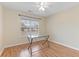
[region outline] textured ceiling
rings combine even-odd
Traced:
[[[36,2],[0,2],[0,4],[8,8],[9,8],[20,11],[29,12],[34,15],[41,16],[45,16],[43,17],[49,16],[58,12],[64,10],[71,8],[79,4],[78,2],[72,2],[74,3],[70,2],[47,2],[49,3],[49,7],[43,12],[44,11],[39,11],[38,6],[37,8]]]

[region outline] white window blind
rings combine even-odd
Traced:
[[[21,21],[22,27],[20,28],[24,31],[25,30],[27,30],[27,34],[34,34],[32,35],[37,34],[39,34],[39,22],[37,21],[38,19],[31,18],[27,17],[21,17],[21,19],[22,23]]]

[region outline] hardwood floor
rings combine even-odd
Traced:
[[[50,47],[48,49],[47,45],[48,44],[46,44],[42,46],[41,43],[45,41],[40,41],[38,42],[34,42],[33,45],[32,49],[33,51],[33,57],[79,57],[79,51],[71,49],[72,48],[65,47],[61,45],[57,44],[53,42],[49,42]],[[29,57],[30,55],[28,49],[27,50],[28,44],[23,44],[21,45],[15,46],[13,47],[5,48],[1,56],[2,57]]]

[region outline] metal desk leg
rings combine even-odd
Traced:
[[[33,38],[31,38],[30,47],[30,55],[32,58],[32,42]]]
[[[32,42],[33,38],[31,39],[30,48],[30,55],[32,58]]]
[[[49,47],[49,40],[48,42],[49,35],[46,39],[46,40],[42,45],[46,43],[47,43],[48,46],[46,47]]]
[[[47,42],[49,48],[49,41],[48,40],[49,36],[48,35]]]
[[[30,49],[30,55],[32,58],[32,42],[33,38],[31,38],[31,41],[29,46],[28,49]]]

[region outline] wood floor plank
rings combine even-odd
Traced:
[[[49,42],[50,47],[48,49],[47,44],[43,45],[40,43],[44,42],[44,40],[42,41],[34,42],[32,46],[33,53],[33,57],[79,57],[79,51],[66,47],[63,46],[53,42]],[[23,45],[19,45],[11,47],[5,48],[1,56],[2,57],[30,57],[30,55],[28,49],[27,50],[28,44],[21,44]]]

